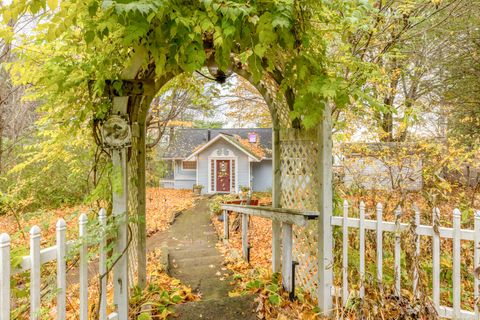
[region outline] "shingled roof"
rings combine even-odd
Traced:
[[[264,153],[264,158],[271,158],[272,142],[272,128],[232,128],[210,129],[201,129],[181,128],[179,129],[175,129],[169,145],[163,154],[163,158],[168,159],[184,159],[194,152],[198,148],[214,138],[220,134],[233,137],[232,138],[248,139],[248,133],[256,133],[258,137],[259,141],[258,147],[262,149]]]

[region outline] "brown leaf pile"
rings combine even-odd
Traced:
[[[191,190],[181,190],[157,188],[148,188],[146,197],[147,215],[146,219],[147,229],[147,236],[148,236],[159,231],[163,231],[169,228],[171,222],[176,214],[193,206],[196,198]]]
[[[42,229],[42,247],[50,246],[55,244],[55,234],[56,222],[61,218],[65,219],[67,226],[67,235],[68,239],[75,239],[78,233],[78,218],[81,213],[87,213],[90,219],[96,218],[98,209],[84,205],[80,205],[73,207],[63,207],[55,209],[20,214],[16,216],[12,214],[8,214],[0,217],[0,233],[9,233],[13,247],[28,246],[29,242],[29,231],[32,226],[37,225]],[[147,188],[146,198],[147,216],[147,236],[159,231],[167,230],[175,214],[191,207],[194,205],[195,197],[191,190],[180,190],[157,188]]]

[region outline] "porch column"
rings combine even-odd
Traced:
[[[279,208],[280,206],[281,185],[280,156],[280,137],[279,133],[278,124],[274,124],[272,134],[272,172],[273,177],[272,192],[272,208]],[[276,273],[281,271],[281,222],[272,219],[272,272]]]
[[[318,228],[318,281],[319,285],[318,296],[318,302],[320,310],[324,315],[329,316],[332,311],[332,299],[331,290],[333,283],[333,270],[332,233],[331,220],[333,209],[333,197],[332,170],[333,165],[332,144],[331,104],[326,103],[321,122],[318,129],[318,137],[319,157],[317,173],[318,179],[319,196],[317,205],[319,213]]]

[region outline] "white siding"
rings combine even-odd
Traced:
[[[260,162],[256,162],[252,163],[252,187],[253,191],[271,191],[272,187],[272,160],[264,160]]]
[[[180,160],[176,160],[175,162],[174,175],[174,188],[177,189],[192,189],[194,184],[196,183],[196,171],[194,170],[183,170],[182,165],[182,161]]]

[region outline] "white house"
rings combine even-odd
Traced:
[[[271,156],[272,140],[272,130],[268,128],[242,129],[226,129],[178,129],[174,131],[170,139],[169,145],[162,158],[170,163],[170,172],[162,181],[162,186],[178,189],[190,189],[195,185],[203,186],[202,193],[238,193],[242,187],[248,187],[254,191],[267,191],[271,189],[272,183],[272,160]]]

